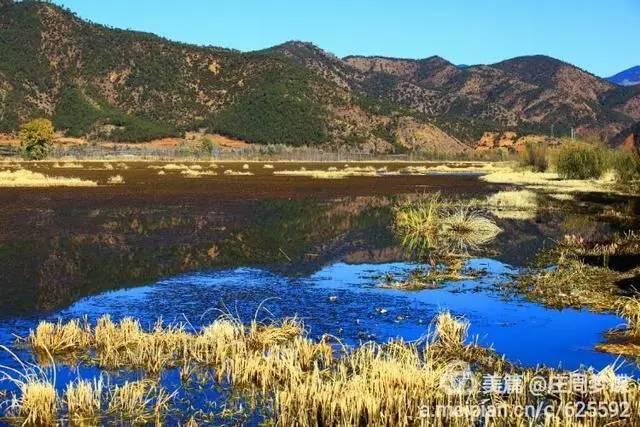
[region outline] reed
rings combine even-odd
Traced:
[[[37,326],[35,330],[31,331],[27,341],[38,355],[61,355],[75,353],[89,347],[92,342],[92,337],[90,328],[85,320],[79,320],[75,319],[66,323],[58,322],[59,323],[44,322],[40,322]]]
[[[636,298],[623,298],[620,302],[618,306],[618,314],[622,317],[627,321],[627,334],[636,337],[640,338],[640,301]]]
[[[102,378],[92,381],[79,379],[75,382],[68,385],[64,394],[64,404],[67,410],[68,417],[71,422],[79,425],[96,423],[102,412],[102,402],[105,387]]]
[[[464,343],[467,338],[470,325],[469,322],[462,318],[454,317],[450,312],[446,311],[437,315],[435,322],[435,328],[434,341],[446,347],[453,348],[458,348],[464,345]]]
[[[332,346],[323,340],[315,341],[306,337],[303,324],[298,319],[286,319],[280,322],[243,324],[239,319],[225,315],[198,331],[187,332],[179,325],[157,325],[145,332],[135,319],[125,319],[116,323],[107,318],[100,319],[94,330],[94,346],[126,348],[126,353],[139,353],[153,338],[174,355],[173,360],[163,359],[157,363],[169,366],[209,368],[218,382],[260,399],[272,424],[306,426],[329,425],[343,426],[360,425],[403,426],[427,424],[445,426],[494,425],[499,426],[522,425],[514,408],[516,404],[565,404],[588,400],[608,402],[628,401],[636,409],[640,398],[636,382],[625,392],[615,390],[617,379],[612,368],[599,373],[587,373],[598,378],[604,389],[598,394],[547,394],[539,396],[528,393],[528,382],[536,375],[551,375],[557,371],[542,369],[522,369],[509,364],[497,354],[472,342],[467,344],[469,322],[444,311],[434,321],[434,333],[431,338],[409,343],[397,339],[384,343],[365,343],[358,347]],[[173,396],[150,380],[123,383],[103,394],[99,385],[78,382],[66,390],[67,411],[85,417],[102,412],[96,423],[117,421],[121,424],[159,423],[168,410]],[[524,379],[523,392],[518,394],[482,393],[478,388],[462,394],[447,389],[449,374],[461,365],[451,361],[465,361],[473,378],[480,382],[483,374],[520,373]],[[16,413],[41,424],[56,422],[58,406],[54,388],[34,386],[34,390],[22,390]],[[461,417],[443,414],[424,419],[423,408],[432,409],[437,405],[479,405],[483,402],[505,405],[505,411],[490,419],[471,412]],[[582,420],[577,417],[560,414],[555,418],[540,418],[541,425],[575,425]],[[138,363],[142,356],[123,355],[116,351],[123,363]],[[640,420],[637,412],[631,411],[630,426]],[[196,424],[193,414],[185,413],[184,419]],[[137,365],[120,365],[121,369],[136,369]]]
[[[129,422],[133,424],[145,424],[155,420],[158,424],[168,408],[169,403],[175,394],[168,394],[163,388],[155,386],[151,381],[141,381],[125,382],[122,386],[117,386],[109,393],[107,411],[112,416]]]

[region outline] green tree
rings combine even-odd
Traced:
[[[19,138],[21,142],[21,149],[24,157],[33,160],[40,160],[46,158],[51,148],[51,144],[54,134],[54,129],[50,120],[42,118],[37,118],[21,126],[19,133]]]

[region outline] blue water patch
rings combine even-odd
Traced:
[[[222,313],[233,313],[247,322],[256,317],[262,320],[296,316],[302,319],[313,337],[329,334],[348,344],[356,344],[368,340],[385,341],[399,336],[407,340],[416,340],[430,333],[432,320],[439,311],[448,310],[471,321],[470,337],[506,356],[508,360],[530,366],[543,365],[573,370],[587,365],[599,369],[615,362],[616,357],[593,350],[606,331],[623,323],[618,316],[573,309],[556,310],[516,298],[505,299],[494,287],[495,283],[504,282],[516,271],[507,265],[491,259],[473,259],[468,267],[487,271],[479,278],[447,283],[439,290],[403,291],[378,287],[383,276],[390,272],[400,278],[417,266],[409,263],[365,264],[334,263],[307,277],[291,277],[264,269],[250,268],[205,271],[168,278],[147,286],[111,292],[85,298],[49,317],[67,319],[86,316],[93,321],[105,313],[117,318],[128,316],[139,318],[145,326],[151,326],[160,318],[168,322],[187,320],[195,326],[209,323]],[[6,345],[14,333],[25,335],[38,319],[11,319],[0,326],[0,338]]]

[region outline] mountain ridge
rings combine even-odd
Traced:
[[[634,66],[615,74],[605,79],[617,85],[625,86],[640,85],[640,65],[638,66]]]
[[[0,131],[14,131],[22,121],[35,116],[51,117],[58,128],[71,135],[127,141],[141,141],[201,129],[261,144],[314,145],[330,148],[350,147],[372,151],[397,151],[434,148],[461,151],[470,146],[487,130],[514,130],[521,133],[545,133],[553,125],[558,133],[574,127],[580,132],[594,131],[610,138],[640,120],[640,92],[612,84],[561,60],[536,55],[514,58],[494,64],[459,67],[439,56],[411,59],[351,55],[342,59],[309,42],[290,41],[270,48],[251,52],[174,42],[149,33],[115,29],[82,20],[69,11],[49,3],[35,2],[9,3],[3,0],[0,18],[0,72]]]

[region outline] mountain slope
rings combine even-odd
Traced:
[[[394,136],[403,131],[403,113],[394,106],[383,111],[352,88],[341,74],[353,70],[340,60],[318,50],[312,56],[322,56],[322,65],[333,60],[331,73],[291,55],[286,48],[247,53],[218,48],[194,46],[169,41],[151,34],[113,29],[83,21],[70,12],[48,3],[22,2],[3,6],[0,16],[0,131],[14,131],[22,121],[35,116],[51,117],[56,127],[73,136],[86,136],[121,141],[140,141],[171,135],[178,135],[187,130],[206,128],[210,131],[261,144],[314,145],[388,151],[406,148]],[[449,135],[445,148],[458,151],[467,148]],[[417,148],[427,148],[435,141],[423,138],[418,141]],[[435,127],[423,119],[415,119],[421,127]],[[445,135],[437,132],[423,135]]]
[[[636,105],[640,100],[634,91],[616,86],[576,67],[553,58],[539,55],[515,58],[491,65],[478,65],[461,68],[437,57],[420,60],[405,60],[376,57],[345,57],[345,61],[361,71],[384,73],[396,79],[378,96],[390,98],[410,108],[439,118],[440,122],[451,123],[457,120],[467,120],[477,138],[482,127],[507,128],[528,132],[547,132],[552,124],[558,132],[568,132],[571,126],[580,130],[595,129],[610,137],[640,118]]]
[[[618,73],[613,76],[607,78],[606,80],[618,85],[625,86],[637,85],[640,84],[640,66],[635,66],[628,69]]]

